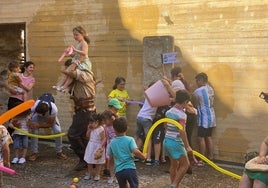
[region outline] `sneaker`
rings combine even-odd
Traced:
[[[168,187],[171,188],[175,188],[175,185],[172,184]]]
[[[20,164],[24,164],[26,161],[26,159],[22,157],[22,158],[19,159],[18,163]]]
[[[84,178],[84,180],[90,180],[91,178],[91,174],[87,173]]]
[[[103,175],[108,176],[110,176],[110,172],[109,169],[104,169],[103,171]]]
[[[100,179],[100,175],[96,175],[94,178],[94,181],[99,181]]]
[[[134,162],[139,162],[141,160],[139,158],[135,157],[134,158]]]
[[[160,165],[158,160],[154,160],[151,164],[153,166],[159,166]]]
[[[147,166],[151,166],[152,164],[152,160],[150,159],[146,159],[145,163]]]
[[[112,184],[114,181],[114,177],[110,177],[108,180],[108,184]]]
[[[38,155],[37,153],[32,153],[29,157],[30,162],[31,161],[35,161],[37,159]]]
[[[56,154],[57,158],[65,160],[66,158],[67,160],[67,156],[62,152],[60,152]]]
[[[16,157],[12,159],[14,160],[11,161],[12,164],[14,164],[18,163],[19,159]]]
[[[78,161],[80,162],[75,166],[73,170],[78,171],[79,171],[83,170],[87,168],[87,163],[86,162],[81,160],[82,161]]]

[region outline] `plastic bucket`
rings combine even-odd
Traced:
[[[155,83],[145,91],[145,96],[152,107],[157,107],[162,106],[169,105],[171,101],[170,98],[170,96],[167,90],[163,84],[161,80],[159,80]]]

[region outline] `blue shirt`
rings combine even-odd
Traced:
[[[215,119],[215,115],[214,111],[212,107],[212,93],[207,89],[213,89],[206,86],[203,86],[198,88],[194,91],[194,94],[196,97],[198,101],[197,111],[198,113],[198,126],[205,128],[215,127],[216,126]]]
[[[110,144],[110,155],[112,155],[114,159],[114,168],[116,173],[125,169],[136,169],[135,163],[134,163],[132,151],[135,149],[137,149],[137,146],[134,139],[132,137],[126,136],[118,136],[112,140]]]

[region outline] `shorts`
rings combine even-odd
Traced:
[[[163,123],[159,125],[154,129],[154,130],[152,134],[152,141],[154,144],[158,144],[163,142],[165,135],[165,128]]]
[[[262,182],[266,185],[268,186],[268,172],[252,172],[248,170],[245,169],[244,173],[248,175],[247,176],[251,179],[256,179]]]
[[[135,132],[136,136],[137,136],[142,139],[146,139],[144,138],[146,137],[148,132],[152,125],[152,120],[145,118],[141,117],[137,117],[136,124],[137,122],[137,127]]]
[[[24,135],[14,134],[13,137],[13,148],[16,149],[28,148],[28,136]]]
[[[168,138],[165,138],[163,142],[163,146],[164,148],[165,154],[173,159],[178,159],[182,156],[187,156],[187,154],[183,141],[180,141]]]
[[[197,136],[200,137],[211,137],[212,135],[212,133],[213,127],[208,128],[204,128],[199,126],[198,129],[198,131]]]
[[[135,169],[125,169],[123,170],[118,172],[117,171],[115,175],[116,177],[120,188],[125,188],[128,181],[130,188],[134,188],[138,187],[139,182],[138,179],[137,173]]]

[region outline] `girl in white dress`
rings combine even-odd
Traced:
[[[100,175],[101,167],[105,162],[105,150],[106,138],[105,131],[102,125],[102,119],[100,114],[91,114],[93,115],[89,116],[88,122],[88,127],[86,135],[89,139],[85,152],[84,160],[87,162],[88,166],[87,174],[84,178],[85,180],[89,180],[90,179],[94,176],[94,180],[96,181],[100,180]],[[96,151],[101,154],[97,158],[96,153]],[[95,166],[95,168],[92,167]]]

